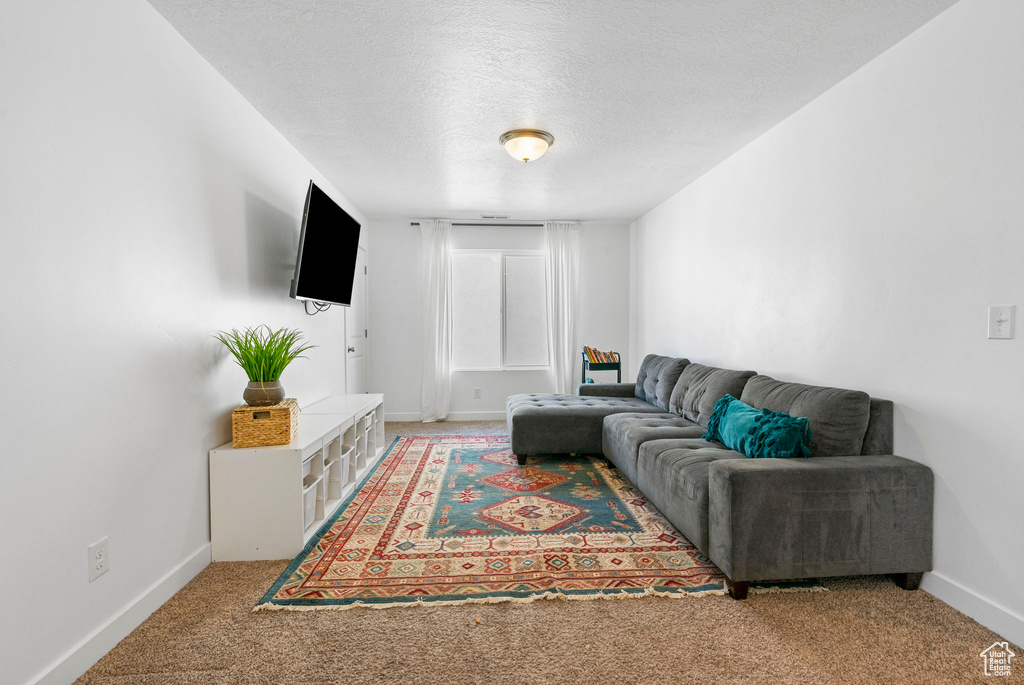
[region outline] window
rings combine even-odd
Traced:
[[[467,370],[498,370],[547,368],[548,354],[544,253],[536,251],[499,251],[453,250],[451,255],[452,303],[452,368]]]

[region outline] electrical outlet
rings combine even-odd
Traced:
[[[473,389],[473,398],[476,399],[481,399],[481,388],[477,387]]]
[[[108,537],[105,537],[88,547],[89,578],[89,582],[91,582],[108,571],[110,566],[109,545]]]

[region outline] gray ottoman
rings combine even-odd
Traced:
[[[591,384],[581,386],[577,395],[557,394],[523,394],[510,396],[507,401],[507,422],[513,450],[520,464],[525,464],[529,454],[552,454],[565,453],[602,454],[603,419],[607,416],[623,412],[660,414],[667,411],[672,391],[689,361],[685,359],[650,354],[646,356],[640,367],[635,385],[625,384]]]
[[[533,454],[555,454],[560,453],[601,454],[603,421],[606,416],[623,412],[660,414],[664,410],[635,397],[602,397],[559,394],[523,394],[510,396],[507,401],[507,420],[512,450],[517,456],[520,464],[525,464],[527,456]]]

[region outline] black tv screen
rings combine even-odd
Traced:
[[[310,180],[305,204],[295,273],[291,287],[291,298],[349,306],[351,303],[361,225]]]

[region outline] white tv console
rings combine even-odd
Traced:
[[[385,451],[383,395],[377,394],[331,396],[300,411],[297,434],[288,445],[233,449],[230,442],[210,451],[210,505],[212,556],[214,561],[231,561],[294,558],[325,521],[334,514],[359,483],[378,463]]]

